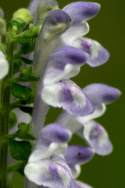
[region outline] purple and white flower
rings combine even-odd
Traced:
[[[81,164],[85,164],[87,162],[92,159],[93,155],[94,154],[92,149],[88,147],[85,148],[80,146],[73,146],[67,147],[69,146],[65,143],[71,138],[71,132],[67,129],[63,127],[58,124],[51,124],[42,129],[42,130],[36,146],[29,159],[24,172],[28,179],[38,185],[41,185],[52,188],[73,188],[75,183],[77,184],[76,180],[75,182],[75,177],[79,175],[78,170],[77,172],[78,167],[80,169],[79,165]]]
[[[34,22],[42,27],[40,38],[42,43],[38,45],[38,53],[41,52],[40,48],[42,47],[42,61],[38,60],[34,66],[35,73],[42,75],[43,79],[40,83],[40,88],[38,92],[38,99],[43,100],[48,105],[53,107],[62,108],[65,112],[58,118],[57,122],[44,127],[41,131],[39,138],[25,168],[25,174],[29,180],[40,186],[44,186],[50,188],[91,188],[91,186],[77,181],[76,179],[80,173],[80,166],[86,163],[92,159],[95,153],[102,156],[107,155],[112,152],[113,147],[106,131],[101,125],[94,120],[104,114],[107,105],[115,101],[120,95],[120,91],[117,89],[104,84],[92,84],[87,86],[82,89],[72,81],[70,79],[78,74],[82,66],[87,64],[91,67],[95,67],[103,65],[109,58],[109,53],[101,44],[94,40],[84,37],[89,31],[89,26],[87,22],[98,14],[100,10],[100,6],[98,3],[88,2],[77,2],[71,3],[60,10],[56,1],[52,0],[33,0],[30,6],[31,13],[34,17]],[[74,145],[68,146],[68,142],[75,132],[84,138],[88,146],[82,146]],[[42,63],[46,63],[45,72],[43,77]]]
[[[106,105],[107,105],[113,102],[119,98],[121,94],[121,92],[117,89],[104,84],[92,84],[87,86],[81,91],[86,94],[88,98],[91,102],[94,107],[94,111],[90,114],[85,116],[79,116],[75,117],[68,114],[64,114],[60,116],[59,120],[58,120],[60,124],[61,124],[65,127],[70,128],[68,129],[72,131],[72,133],[79,132],[83,129],[83,133],[82,136],[95,151],[95,153],[99,154],[100,155],[107,155],[112,152],[112,145],[110,141],[107,133],[105,129],[100,125],[93,120],[101,116],[105,113],[106,109]]]

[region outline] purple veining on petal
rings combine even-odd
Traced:
[[[89,147],[85,147],[74,145],[75,146],[70,146],[66,149],[65,154],[65,158],[69,166],[73,167],[74,166],[78,164],[84,164],[91,160],[94,154],[93,151],[93,149]]]
[[[94,110],[92,105],[90,101],[88,99],[84,93],[81,93],[81,89],[76,85],[73,82],[71,85],[71,83],[67,81],[62,81],[64,82],[60,82],[61,86],[60,99],[59,99],[62,104],[63,108],[71,114],[75,114],[80,116],[82,115],[86,115],[90,113]]]
[[[58,171],[56,166],[52,161],[49,165],[49,171],[51,175],[53,181],[58,181],[56,182],[60,181],[61,183],[61,179],[58,173]]]
[[[83,89],[83,92],[86,93],[86,94],[93,104],[97,105],[101,103],[109,104],[113,102],[119,98],[121,94],[120,90],[116,88],[103,84],[102,84],[94,83],[96,84],[91,84],[87,86]]]
[[[68,88],[68,87],[64,85],[63,89],[62,90],[61,97],[61,101],[65,101],[65,103],[72,103],[74,99],[73,98],[70,88]]]
[[[65,7],[64,8],[63,10],[70,15],[71,18],[74,24],[75,22],[76,24],[80,22],[88,20],[92,18],[97,15],[100,10],[100,5],[98,3],[88,2],[73,2],[75,3],[71,3]]]

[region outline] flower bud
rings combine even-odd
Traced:
[[[32,15],[31,15],[29,10],[24,8],[22,8],[18,10],[13,14],[13,20],[17,21],[18,23],[18,21],[23,23],[28,24],[32,21]]]

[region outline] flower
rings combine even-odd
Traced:
[[[67,81],[65,81],[57,82],[56,84],[48,85],[44,87],[42,94],[42,99],[48,104],[55,107],[61,107],[69,113],[69,114],[84,115],[90,114],[93,110],[93,107],[91,103],[87,98],[82,91],[74,82],[65,80]]]
[[[9,69],[9,64],[3,52],[1,50],[0,52],[0,80],[4,78],[8,73]]]
[[[119,98],[121,94],[121,92],[117,89],[104,84],[91,84],[87,86],[81,91],[86,94],[89,100],[90,100],[94,107],[94,111],[88,115],[84,116],[77,116],[75,117],[68,114],[64,114],[60,116],[59,120],[58,120],[60,124],[61,124],[65,127],[69,128],[72,132],[73,133],[80,131],[81,133],[81,129],[83,129],[83,133],[82,136],[95,151],[95,153],[99,154],[100,155],[107,155],[111,153],[112,151],[112,145],[107,133],[105,129],[98,123],[93,120],[101,116],[105,113],[106,109],[106,105],[107,105],[113,102]]]
[[[41,131],[40,136],[37,142],[37,144],[29,159],[24,171],[28,179],[36,184],[41,186],[41,185],[52,188],[74,188],[74,185],[79,183],[75,181],[76,172],[78,175],[77,169],[80,168],[78,165],[83,164],[90,160],[93,156],[93,152],[91,148],[86,148],[79,146],[72,146],[68,147],[67,142],[71,137],[71,132],[67,129],[59,125],[60,124],[55,124],[50,124],[46,126]]]
[[[38,185],[42,185],[48,187],[63,188],[67,188],[70,186],[70,182],[72,178],[72,174],[70,169],[66,163],[64,158],[62,154],[64,150],[67,146],[66,141],[70,140],[71,134],[68,129],[62,127],[56,124],[51,124],[42,129],[41,133],[36,146],[34,150],[29,159],[28,163],[25,168],[25,174],[28,178],[31,181],[37,184]]]

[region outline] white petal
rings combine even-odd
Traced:
[[[72,46],[74,41],[79,38],[84,36],[85,35],[89,32],[89,26],[87,22],[83,23],[77,25],[73,25],[63,34],[62,34],[61,38],[63,43],[67,45],[71,45]]]
[[[65,70],[61,70],[51,66],[52,67],[48,67],[44,78],[44,84],[45,86],[48,85],[55,83],[62,80],[71,78],[79,74],[80,70],[80,66],[78,65],[67,64],[64,69]]]
[[[30,115],[29,114],[24,112],[18,108],[14,109],[16,110],[12,110],[16,113],[17,118],[17,122],[18,124],[23,123],[29,124],[30,123],[32,119]]]
[[[77,131],[83,127],[83,125],[82,124],[78,122],[77,118],[76,118],[73,116],[66,113],[62,113],[57,120],[58,123],[59,121],[59,125],[60,124],[66,128],[67,128],[73,133],[77,132]]]
[[[95,110],[90,114],[85,116],[81,116],[77,117],[77,119],[79,122],[79,123],[83,124],[89,121],[100,117],[105,113],[106,109],[106,105],[105,104],[101,104],[101,105],[96,106]]]
[[[9,69],[9,65],[7,60],[6,59],[4,54],[2,54],[4,53],[0,51],[0,80],[4,78],[8,73]]]
[[[38,141],[37,145],[33,152],[32,153],[29,158],[29,162],[32,163],[33,163],[37,161],[44,160],[42,159],[47,159],[56,154],[56,155],[61,154],[62,154],[67,146],[67,144],[61,144],[53,143],[48,146],[49,145],[45,145]]]
[[[52,158],[51,160],[47,159],[35,162],[36,163],[28,163],[25,168],[25,174],[29,180],[33,182],[38,185],[41,185],[52,188],[68,188],[70,184],[70,181],[72,176],[71,171],[68,166],[67,166],[65,162],[61,157],[56,157],[58,158]]]

